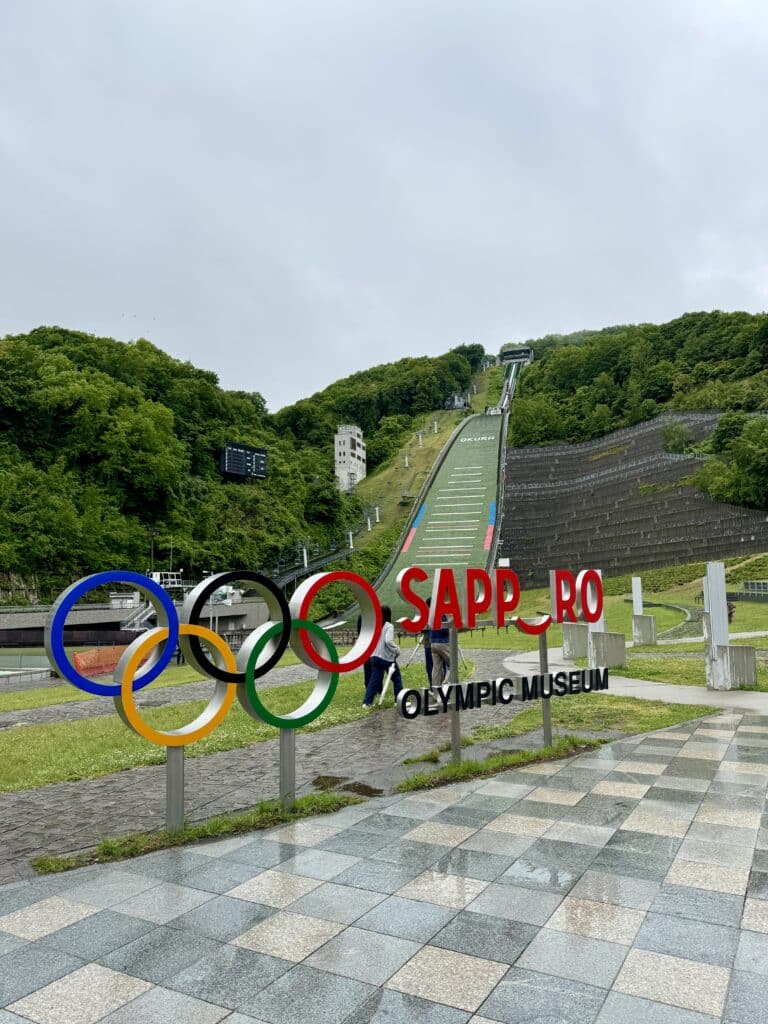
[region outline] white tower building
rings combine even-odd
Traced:
[[[347,424],[338,426],[334,439],[335,471],[338,488],[343,491],[351,491],[366,475],[366,449],[361,429],[355,425]]]

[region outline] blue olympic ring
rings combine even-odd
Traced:
[[[155,605],[159,619],[162,612],[165,616],[169,635],[163,650],[136,675],[132,689],[138,690],[150,684],[168,667],[176,650],[179,637],[179,623],[174,604],[169,595],[156,583],[144,575],[128,571],[118,570],[97,573],[79,580],[60,595],[55,604],[45,630],[45,645],[49,657],[62,677],[83,691],[98,696],[120,696],[121,685],[98,683],[79,673],[70,662],[64,646],[64,627],[67,616],[75,604],[89,591],[97,587],[115,583],[129,584],[145,593]]]

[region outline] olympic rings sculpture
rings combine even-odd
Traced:
[[[336,690],[340,674],[357,670],[373,654],[382,626],[381,606],[372,585],[354,573],[339,571],[315,574],[298,587],[289,602],[274,582],[261,573],[244,570],[222,573],[205,579],[188,594],[179,613],[167,592],[147,576],[127,571],[101,572],[82,578],[59,595],[50,612],[45,629],[45,649],[52,667],[67,681],[88,694],[113,697],[119,716],[136,734],[161,746],[183,746],[209,735],[221,723],[236,698],[248,716],[281,729],[295,729],[311,723],[328,707]],[[97,682],[80,673],[69,660],[65,649],[64,628],[69,612],[84,595],[96,587],[126,583],[144,595],[154,610],[158,625],[140,634],[121,655],[111,683]],[[178,645],[188,663],[215,682],[214,694],[206,707],[193,722],[174,730],[157,730],[141,717],[134,694],[158,678],[171,662]],[[215,591],[234,582],[245,582],[265,601],[270,618],[251,632],[236,655],[222,637],[197,621]],[[271,712],[259,698],[256,683],[278,663],[289,645],[303,664],[318,671],[314,689],[302,706],[283,716]],[[310,604],[323,588],[334,581],[346,584],[361,609],[361,630],[351,649],[341,658],[329,634],[309,618]]]

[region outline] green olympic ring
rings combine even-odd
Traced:
[[[264,705],[257,693],[255,673],[259,656],[270,640],[285,628],[281,621],[271,625],[258,639],[250,653],[245,670],[246,677],[245,694],[239,693],[241,705],[250,715],[280,729],[297,729],[312,722],[327,708],[334,696],[339,680],[339,672],[320,671],[311,694],[300,707],[286,715],[279,715],[272,712]],[[319,638],[333,664],[339,665],[338,652],[330,636],[320,626],[309,620],[291,619],[291,632],[305,630]]]

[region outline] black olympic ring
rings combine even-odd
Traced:
[[[183,603],[180,621],[192,625],[199,625],[199,615],[212,594],[223,586],[240,581],[249,581],[267,603],[270,621],[282,621],[283,628],[279,636],[271,640],[265,649],[270,653],[263,663],[254,667],[253,678],[257,679],[267,674],[280,660],[287,648],[291,634],[291,614],[285,597],[280,589],[267,577],[261,573],[245,570],[237,570],[218,574],[203,581],[188,594]],[[245,686],[246,681],[246,671],[232,672],[220,667],[206,655],[199,637],[192,635],[182,635],[179,639],[179,644],[186,660],[198,668],[201,673],[221,681]],[[260,634],[259,627],[244,642],[249,649],[257,642]]]

